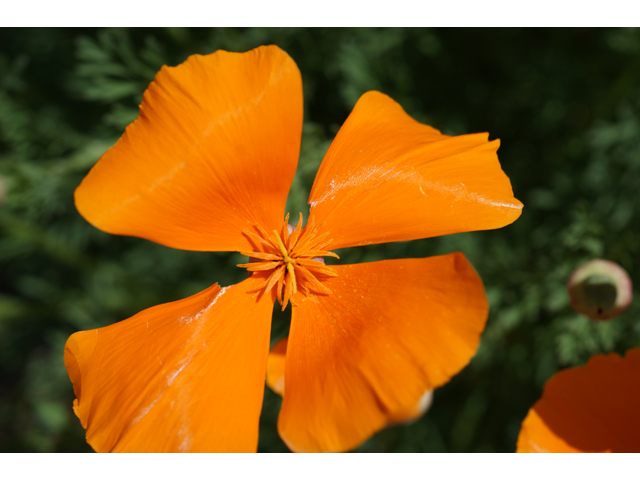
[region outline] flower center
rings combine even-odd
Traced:
[[[271,234],[258,225],[254,226],[257,232],[253,232],[248,229],[243,232],[250,240],[256,250],[249,252],[239,252],[251,258],[251,263],[236,265],[245,268],[250,272],[271,272],[263,283],[248,293],[255,293],[254,297],[262,292],[267,293],[275,287],[278,300],[284,311],[289,301],[295,306],[294,296],[299,290],[307,297],[310,293],[321,294],[328,294],[332,292],[318,280],[325,276],[338,276],[334,269],[326,265],[321,257],[328,256],[339,258],[336,254],[324,249],[332,243],[332,239],[326,240],[329,232],[318,234],[321,225],[315,226],[313,216],[306,227],[302,228],[302,213],[296,226],[291,231],[288,222],[289,216],[287,213],[281,233],[274,229]]]

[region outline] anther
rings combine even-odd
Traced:
[[[316,294],[324,295],[332,293],[316,276],[336,277],[336,270],[326,265],[322,257],[331,256],[338,258],[336,254],[325,249],[333,240],[327,240],[328,232],[318,234],[323,224],[316,225],[312,217],[307,226],[302,230],[303,217],[301,213],[296,227],[288,224],[289,215],[286,216],[281,233],[273,229],[271,235],[259,225],[255,225],[255,231],[245,230],[246,236],[259,251],[250,252],[246,251],[240,252],[252,259],[249,263],[237,265],[253,272],[268,273],[268,277],[257,287],[248,292],[257,295],[261,292],[268,293],[274,288],[279,302],[284,310],[289,301],[296,307],[297,304],[293,297],[299,292],[305,296]]]

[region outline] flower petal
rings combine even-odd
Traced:
[[[249,225],[260,224],[268,231],[281,227],[287,195],[297,166],[302,128],[302,90],[300,72],[292,59],[276,46],[266,46],[242,54],[220,51],[205,56],[193,55],[178,67],[163,67],[144,94],[138,119],[130,125],[116,145],[106,152],[85,178],[75,193],[76,206],[84,218],[98,228],[110,233],[145,238],[164,245],[187,250],[216,251],[248,250],[251,245],[241,232]]]
[[[286,389],[278,424],[280,436],[293,451],[345,451],[353,448],[394,419],[394,414],[414,410],[426,391],[444,384],[467,364],[476,351],[488,315],[488,305],[481,279],[461,253],[423,259],[390,260],[358,265],[334,266],[339,276],[326,279],[325,284],[333,293],[326,296],[312,296],[301,299],[298,307],[294,306],[285,364]]]
[[[462,232],[498,228],[511,223],[521,215],[522,204],[514,198],[509,179],[501,169],[496,152],[499,146],[499,140],[489,142],[487,133],[450,137],[414,120],[394,101],[386,95],[372,91],[361,97],[329,148],[318,171],[309,199],[311,211],[317,223],[324,222],[323,230],[329,232],[333,241],[331,249],[370,244],[409,240]]]
[[[267,376],[266,383],[277,394],[284,396],[286,352],[288,341],[286,337],[277,342],[270,351],[267,362]],[[398,411],[388,412],[388,424],[405,423],[410,423],[421,417],[431,406],[433,399],[433,390],[429,389],[421,396],[416,404],[407,408],[403,406]]]
[[[267,368],[266,383],[274,392],[280,395],[284,395],[284,384],[285,367],[286,351],[288,342],[288,338],[285,337],[277,342],[271,350],[270,350],[267,362]]]
[[[563,370],[555,374],[545,385],[542,397],[530,410],[523,423],[517,443],[517,452],[640,452],[640,349],[628,350],[624,359],[615,353],[607,355],[594,355],[584,367],[576,367]]]
[[[239,284],[224,288],[215,285],[189,298],[150,308],[122,322],[103,328],[75,333],[67,341],[64,360],[75,390],[74,410],[85,428],[88,443],[98,452],[169,452],[173,451],[228,452],[256,451],[258,439],[258,423],[262,402],[273,298],[264,295],[256,301],[246,292],[263,280],[254,276]]]

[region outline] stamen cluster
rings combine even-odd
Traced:
[[[329,232],[318,235],[321,225],[315,226],[313,216],[306,227],[302,228],[303,217],[300,212],[300,218],[296,226],[292,227],[288,224],[289,214],[285,218],[282,231],[273,230],[271,234],[259,225],[254,226],[259,234],[246,229],[243,233],[249,237],[254,245],[257,251],[245,252],[239,252],[255,260],[250,263],[236,265],[245,268],[250,272],[272,271],[268,278],[259,286],[248,293],[255,293],[254,297],[263,292],[268,293],[275,287],[278,300],[284,311],[289,301],[296,306],[293,297],[300,289],[306,297],[312,292],[318,294],[328,294],[332,292],[318,280],[317,275],[332,276],[338,276],[334,269],[326,265],[321,257],[330,256],[339,258],[337,254],[323,249],[332,243],[333,239],[325,240]]]

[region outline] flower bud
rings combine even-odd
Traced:
[[[594,320],[610,320],[622,313],[630,305],[632,298],[632,283],[626,271],[616,263],[605,260],[598,259],[583,264],[572,273],[567,286],[571,303],[574,310],[585,315]]]

